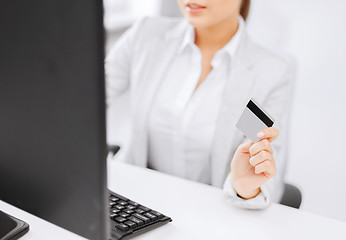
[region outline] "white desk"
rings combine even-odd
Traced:
[[[114,191],[138,202],[161,212],[171,217],[174,221],[133,239],[138,240],[182,240],[187,239],[192,240],[215,239],[219,240],[228,239],[266,239],[334,239],[346,239],[346,223],[308,213],[280,205],[274,204],[266,210],[255,211],[238,209],[231,206],[225,201],[222,190],[149,170],[111,161],[108,168],[109,188]],[[45,239],[57,239],[72,240],[85,239],[14,207],[0,201],[0,209],[26,221],[30,224],[30,231],[21,239]]]

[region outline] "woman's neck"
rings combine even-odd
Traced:
[[[216,51],[220,49],[230,41],[233,36],[234,36],[238,29],[239,22],[237,17],[229,19],[228,19],[216,25],[210,27],[204,28],[195,28],[195,43],[201,50],[204,49],[214,50]]]

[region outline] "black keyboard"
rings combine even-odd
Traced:
[[[110,192],[109,199],[110,208],[111,230],[111,239],[120,240],[127,239],[138,235],[172,221],[170,218],[158,212],[139,204],[113,192],[109,191]]]

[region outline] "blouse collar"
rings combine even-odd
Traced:
[[[225,52],[232,58],[234,57],[237,49],[239,45],[240,39],[244,31],[245,23],[244,19],[240,16],[238,18],[238,24],[239,22],[238,28],[236,33],[226,45],[220,50],[217,52]],[[195,36],[194,27],[185,21],[186,25],[186,27],[185,31],[183,35],[183,39],[180,47],[179,48],[179,52],[183,52],[186,48],[190,47],[195,46]]]

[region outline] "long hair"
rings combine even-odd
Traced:
[[[250,0],[243,0],[241,6],[240,11],[240,15],[244,18],[245,22],[247,18],[249,13],[250,5]]]

